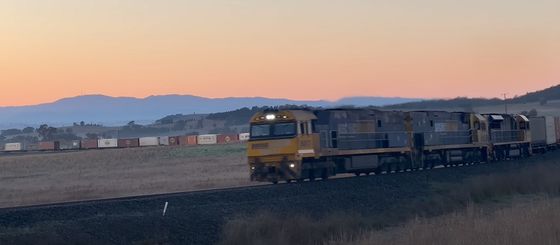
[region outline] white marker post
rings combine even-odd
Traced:
[[[165,216],[167,210],[168,204],[168,202],[165,202],[165,203],[162,216]]]

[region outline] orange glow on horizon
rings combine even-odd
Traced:
[[[0,87],[0,106],[28,105],[55,101],[60,98],[88,94],[141,97],[165,94],[188,94],[206,97],[265,97],[313,100],[322,99],[334,100],[349,96],[375,96],[419,98],[496,97],[505,91],[511,96],[546,88],[560,83],[560,17],[560,1],[542,0],[527,2],[505,0],[457,2],[430,0],[413,3],[409,1],[247,1],[115,1],[103,0],[91,2],[65,0],[4,1],[0,3]]]

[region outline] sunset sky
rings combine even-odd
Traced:
[[[87,94],[142,97],[161,94],[189,94],[208,97],[251,96],[279,97],[295,99],[336,99],[347,96],[393,96],[423,98],[447,98],[459,96],[481,97],[496,97],[505,92],[510,96],[544,88],[560,83],[560,0],[554,0],[370,0],[309,1],[301,0],[199,0],[132,0],[128,1],[106,0],[0,0],[0,106],[23,105],[54,101],[59,98]]]

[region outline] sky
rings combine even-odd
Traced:
[[[331,0],[199,0],[122,0],[0,0],[0,106],[27,105],[53,101],[60,98],[88,94],[141,97],[164,94],[189,94],[213,98],[251,96],[298,99],[336,99],[348,96],[379,96],[424,98],[481,97],[499,97],[502,92],[514,96],[560,84],[560,0],[516,0]]]

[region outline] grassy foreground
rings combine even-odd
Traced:
[[[0,157],[0,207],[7,207],[115,197],[196,190],[237,186],[250,185],[246,161],[245,144],[232,144],[230,145],[200,146],[189,147],[185,146],[95,150],[75,152],[28,155],[4,156]]]
[[[560,198],[553,198],[560,193],[560,159],[552,157],[545,162],[504,173],[499,173],[471,177],[460,183],[434,183],[433,190],[435,194],[427,199],[403,206],[402,213],[416,214],[417,218],[399,227],[391,227],[391,214],[379,214],[375,217],[366,217],[353,213],[340,213],[318,218],[304,215],[286,217],[281,214],[262,212],[250,217],[239,217],[229,220],[224,228],[222,244],[299,244],[477,244],[560,244]],[[534,197],[534,195],[544,195],[552,197],[534,201],[527,201],[520,197]],[[497,206],[506,209],[495,211]],[[437,210],[431,212],[425,210]]]
[[[410,245],[450,245],[473,244],[498,245],[506,244],[513,245],[540,244],[560,244],[560,198],[550,198],[542,197],[535,200],[513,200],[511,206],[492,211],[486,209],[493,208],[479,205],[470,206],[463,211],[430,219],[416,219],[400,227],[386,230],[366,233],[351,241],[344,239],[330,242],[330,244],[354,244],[358,245],[383,244]]]

